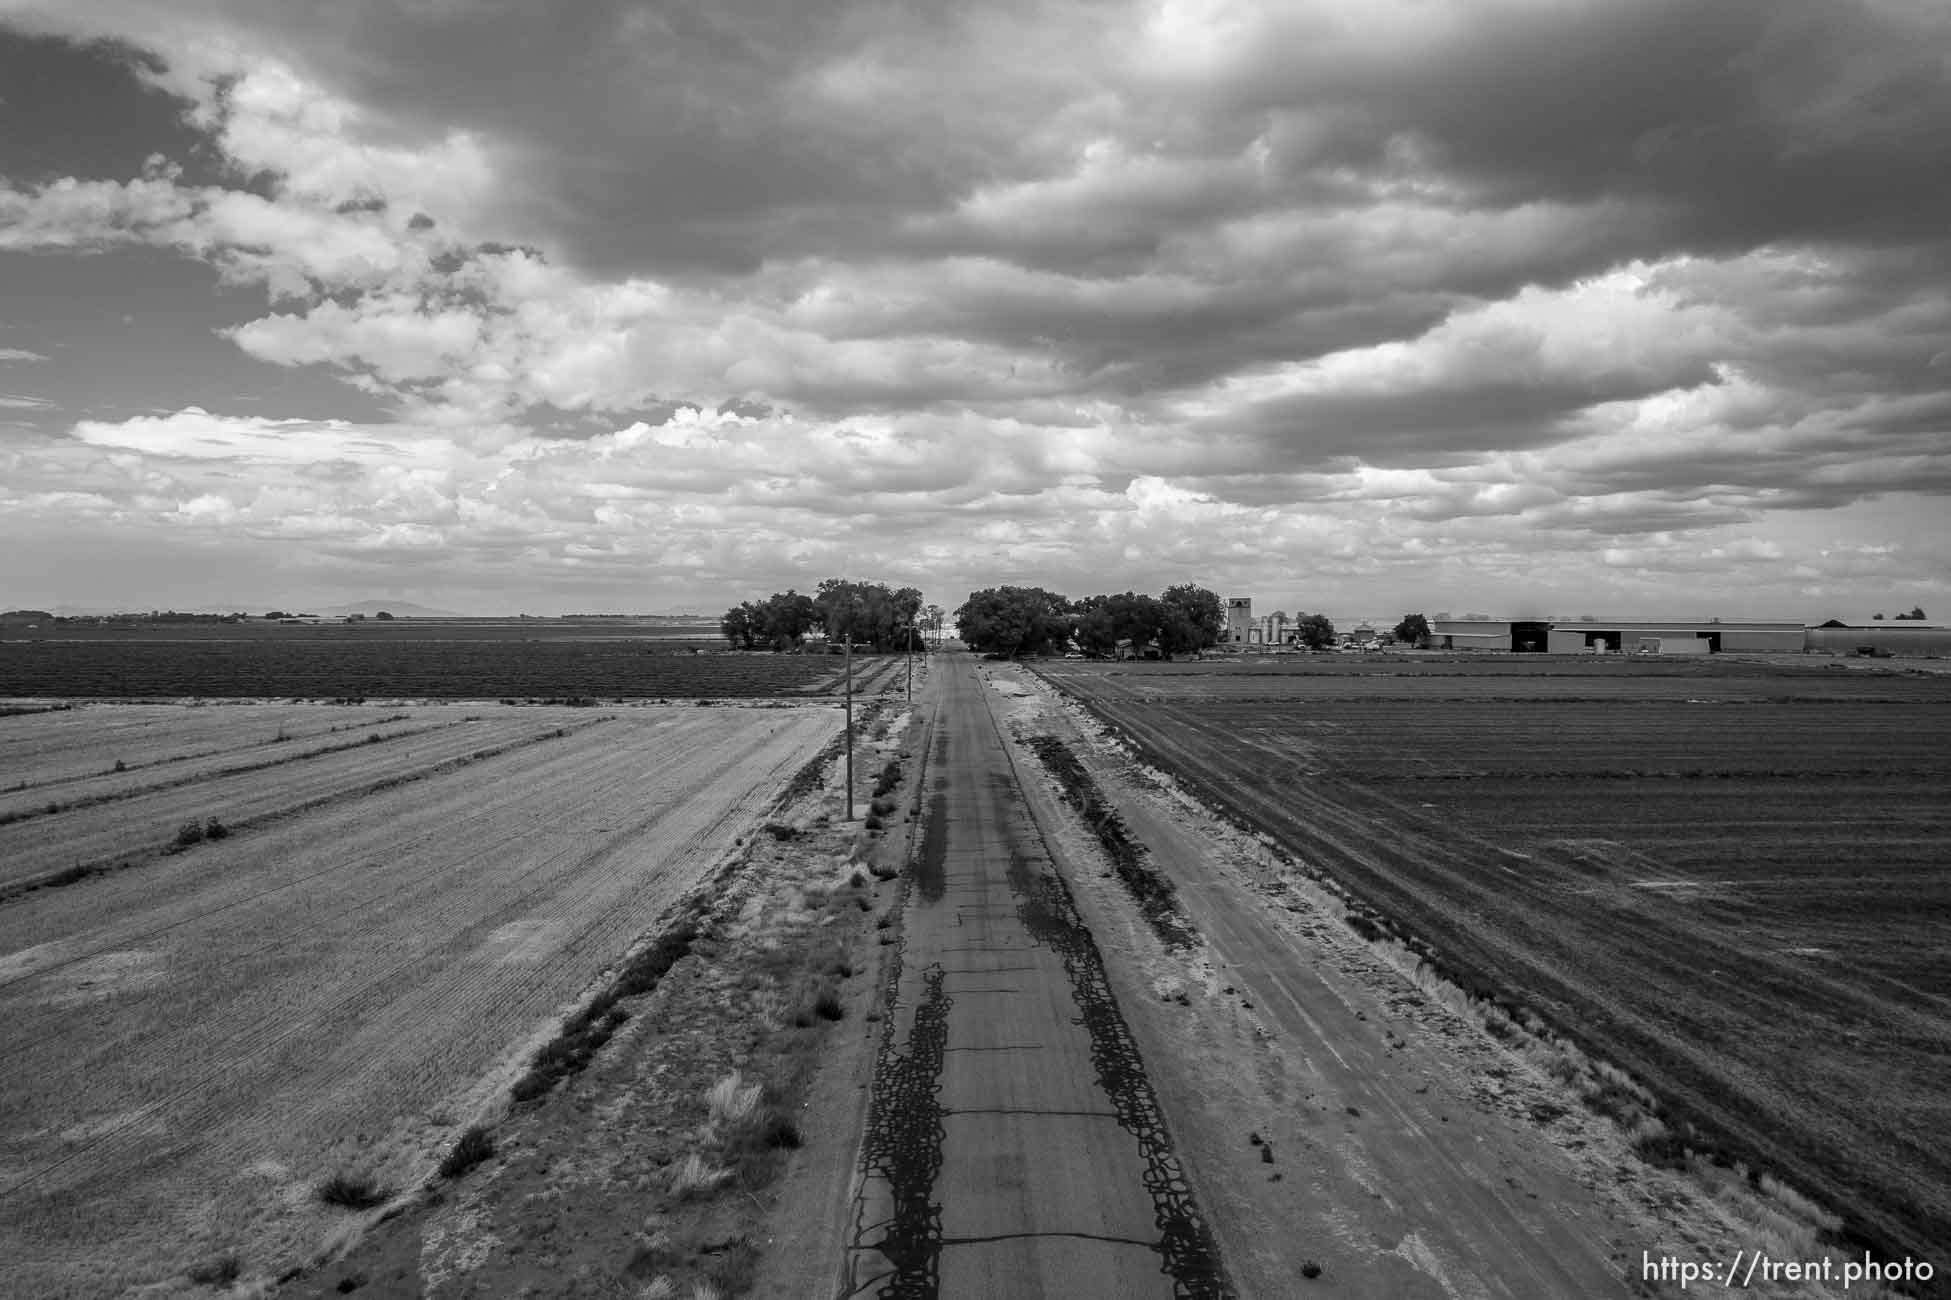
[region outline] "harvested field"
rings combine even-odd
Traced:
[[[413,714],[440,725],[410,736],[0,827],[9,878],[77,843],[109,854],[150,843],[188,815],[236,816],[248,831],[148,858],[138,868],[22,895],[0,905],[0,1218],[0,1288],[9,1294],[98,1296],[170,1279],[240,1248],[251,1275],[310,1260],[350,1219],[314,1194],[332,1174],[369,1175],[381,1189],[404,1190],[425,1177],[464,1126],[502,1098],[532,1049],[556,1030],[563,1011],[650,933],[768,809],[773,792],[838,728],[838,710],[641,707],[610,711],[482,706]],[[454,760],[485,748],[501,751],[457,767]],[[180,746],[192,752],[215,736],[201,732]],[[51,725],[39,714],[0,725]]]
[[[445,768],[558,737],[558,731],[592,725],[592,715],[550,716],[553,711],[495,709],[492,715],[374,729],[331,746],[300,746],[288,761],[222,764],[196,763],[178,778],[149,786],[122,773],[79,784],[81,789],[111,786],[79,799],[75,787],[25,793],[63,802],[0,826],[0,898],[60,872],[86,870],[148,858],[173,848],[181,826],[214,818],[229,831],[419,779]],[[32,813],[34,799],[17,812]]]
[[[1264,831],[1343,888],[1373,921],[1421,943],[1450,975],[1482,995],[1531,1008],[1596,1055],[1622,1065],[1655,1089],[1676,1128],[1696,1127],[1700,1143],[1779,1175],[1843,1215],[1849,1228],[1884,1251],[1933,1259],[1951,1232],[1951,1099],[1943,1085],[1951,1048],[1951,686],[1944,678],[1719,661],[1696,667],[1567,661],[1407,664],[1399,675],[1372,659],[1361,670],[1304,662],[1293,667],[1040,665],[1042,675],[1082,700],[1202,798]]]

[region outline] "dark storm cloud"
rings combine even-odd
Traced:
[[[1432,8],[1397,41],[1353,42],[1306,9],[1268,20],[1258,49],[1219,96],[1227,111],[1240,118],[1291,111],[1319,115],[1331,128],[1309,133],[1286,162],[1297,170],[1336,165],[1384,172],[1392,146],[1413,148],[1418,166],[1457,182],[1473,203],[1508,204],[1548,197],[1580,202],[1604,195],[1651,201],[1678,214],[1681,243],[1726,251],[1783,239],[1867,240],[1942,239],[1951,210],[1951,89],[1942,58],[1951,12],[1932,3],[1781,3],[1777,0],[1654,0],[1543,5],[1518,1]],[[1440,26],[1439,40],[1415,39]]]

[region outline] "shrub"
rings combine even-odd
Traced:
[[[898,806],[898,802],[892,798],[884,797],[876,797],[870,803],[870,808],[873,813],[884,815],[894,812]]]
[[[182,824],[177,831],[173,844],[176,849],[184,849],[201,842],[205,837],[204,824],[193,819]]]
[[[524,1103],[538,1099],[548,1093],[554,1082],[554,1076],[538,1069],[532,1069],[526,1073],[512,1086],[510,1094],[512,1100],[517,1103]]]
[[[492,1135],[486,1128],[477,1125],[467,1128],[455,1146],[442,1161],[439,1167],[439,1174],[445,1178],[456,1178],[495,1154],[496,1148]]]
[[[830,981],[822,980],[810,998],[804,998],[793,1018],[794,1026],[801,1028],[811,1028],[820,1020],[837,1021],[844,1017],[845,1010],[838,994],[837,986]]]
[[[705,1268],[708,1280],[726,1295],[741,1295],[750,1288],[757,1271],[760,1256],[758,1249],[747,1240],[741,1237],[710,1256]],[[694,1297],[700,1293],[694,1288]]]
[[[878,831],[883,828],[884,823],[878,814],[870,812],[864,820],[864,828],[870,831]]]
[[[353,1173],[342,1171],[333,1174],[316,1188],[317,1199],[327,1205],[356,1210],[369,1209],[384,1202],[390,1193],[371,1173]]]
[[[206,820],[203,830],[204,839],[213,840],[220,840],[228,837],[230,833],[229,828],[214,816]]]
[[[118,758],[115,762],[112,771],[118,773],[126,772],[127,766],[125,761]]]
[[[1688,1149],[1683,1139],[1655,1121],[1641,1125],[1631,1141],[1631,1147],[1640,1158],[1655,1167],[1674,1170],[1685,1170],[1688,1164]]]

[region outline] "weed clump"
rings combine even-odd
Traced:
[[[829,984],[822,986],[809,1003],[802,1006],[795,1017],[795,1025],[802,1028],[812,1027],[818,1020],[836,1022],[844,1018],[845,1010],[836,988]]]
[[[495,1154],[496,1145],[490,1132],[482,1126],[476,1125],[466,1129],[455,1146],[443,1159],[439,1167],[440,1177],[451,1179],[459,1177]]]
[[[325,1205],[354,1210],[366,1210],[383,1203],[390,1193],[371,1173],[339,1171],[318,1185],[316,1192],[317,1199]]]

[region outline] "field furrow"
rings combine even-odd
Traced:
[[[395,707],[279,703],[175,704],[108,705],[83,703],[70,708],[0,719],[0,791],[31,790],[111,773],[119,761],[131,774],[184,762],[336,737],[400,717],[403,711],[423,720],[430,711]]]
[[[403,781],[476,753],[548,738],[560,727],[589,725],[588,714],[573,722],[539,714],[487,717],[434,731],[381,740],[255,771],[220,775],[99,805],[45,815],[0,827],[0,894],[58,873],[151,856],[170,849],[181,826],[214,818],[232,830],[323,801],[339,798],[385,783]]]
[[[335,734],[189,755],[129,769],[50,782],[0,796],[0,826],[34,817],[69,811],[303,761],[372,744],[390,742],[462,724],[460,713],[424,712],[417,720],[398,713],[393,721],[354,726]]]

